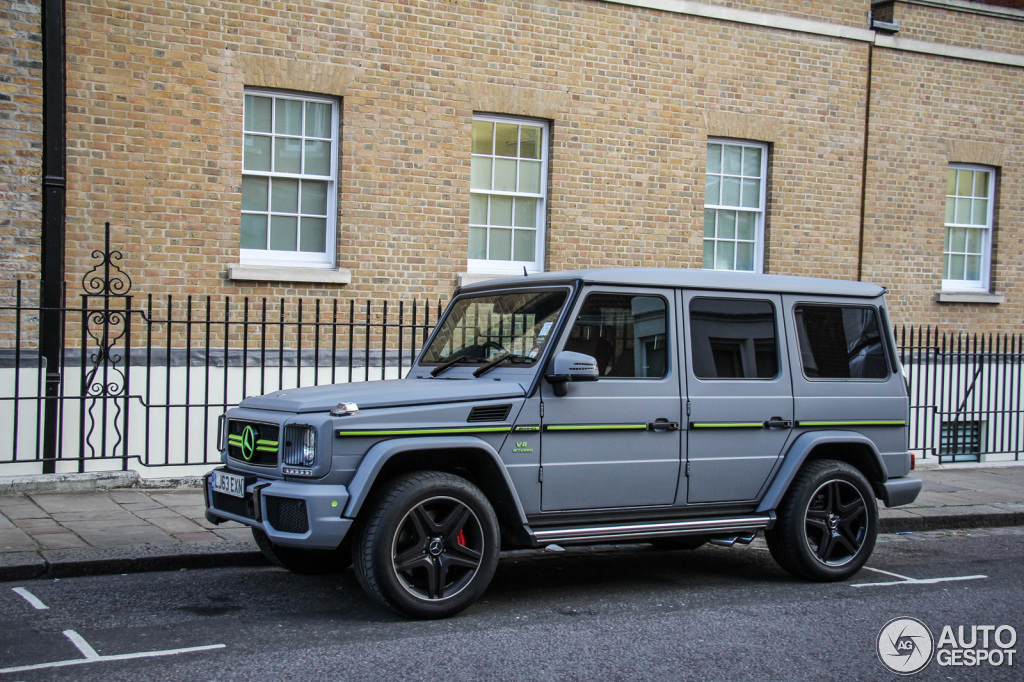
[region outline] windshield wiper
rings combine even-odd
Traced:
[[[430,375],[434,378],[451,367],[464,362],[474,364],[481,362],[481,359],[462,356],[456,356],[449,358],[431,370]]]
[[[476,369],[473,373],[474,377],[478,377],[500,364],[506,361],[517,362],[529,361],[529,358],[523,356],[515,355],[507,351],[493,357],[484,365]]]

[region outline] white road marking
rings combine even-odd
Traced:
[[[902,579],[903,580],[915,580],[907,576],[902,575],[875,568],[864,566],[863,569]]]
[[[45,610],[49,608],[40,600],[28,590],[22,587],[11,588],[14,592],[23,598],[37,610]]]
[[[79,634],[72,630],[66,630],[63,634],[78,648],[85,658],[0,669],[0,673],[24,672],[49,668],[64,667],[106,661],[113,661],[176,655],[177,654],[226,648],[226,644],[218,644],[186,648],[115,655],[100,655]]]
[[[884,586],[908,584],[915,584],[919,585],[928,584],[933,584],[945,582],[962,581],[982,579],[987,579],[987,575],[975,575],[946,577],[923,579],[916,579],[907,577],[899,576],[889,573],[889,575],[904,578],[898,581],[871,583],[850,584],[851,587],[865,587]],[[870,569],[882,573],[887,573],[876,569]]]

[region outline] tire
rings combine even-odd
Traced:
[[[651,539],[651,545],[658,550],[695,550],[707,543],[709,537],[702,535],[685,535],[680,536]]]
[[[874,494],[867,480],[859,470],[844,462],[829,460],[817,460],[807,463],[797,474],[779,508],[776,523],[765,535],[772,557],[783,569],[797,577],[823,582],[844,580],[857,573],[871,555],[877,537],[878,513]]]
[[[351,564],[351,543],[346,539],[337,550],[307,550],[274,544],[263,530],[253,527],[252,532],[254,540],[265,557],[273,564],[298,574],[315,575],[345,571]]]
[[[463,478],[442,472],[419,472],[399,477],[387,486],[360,527],[353,548],[355,574],[366,593],[403,616],[419,619],[445,618],[462,611],[478,599],[490,583],[497,565],[500,539],[499,528],[492,507],[481,491]]]

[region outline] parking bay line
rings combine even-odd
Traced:
[[[46,605],[28,590],[22,587],[16,587],[11,589],[13,591],[24,599],[36,609],[39,610],[45,610],[50,608]]]
[[[987,579],[986,575],[957,576],[925,579],[917,579],[870,567],[864,566],[863,569],[894,577],[900,579],[895,581],[870,583],[850,584],[851,587],[866,587],[885,586],[905,584],[933,584],[945,582],[961,581],[983,579]]]
[[[185,653],[226,648],[226,644],[218,644],[195,647],[114,655],[101,655],[76,632],[72,630],[67,630],[62,633],[75,645],[85,658],[0,669],[0,673],[24,672],[49,668],[62,667],[107,661],[115,661],[174,655]]]

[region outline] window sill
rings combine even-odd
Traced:
[[[939,291],[935,297],[935,301],[939,303],[970,303],[999,305],[1005,303],[1005,296],[1001,294],[995,294],[987,292],[953,291]]]
[[[329,284],[350,284],[352,279],[351,270],[342,268],[331,269],[272,266],[239,265],[228,268],[227,279],[231,281],[248,281]]]

